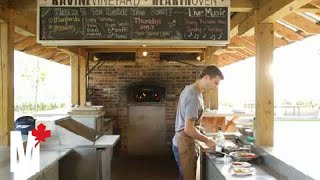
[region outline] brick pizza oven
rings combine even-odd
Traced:
[[[89,89],[94,89],[90,97],[94,105],[105,105],[107,116],[113,117],[114,123],[114,134],[121,134],[120,152],[126,155],[170,153],[171,140],[174,134],[174,130],[176,106],[180,93],[185,86],[194,82],[199,74],[204,67],[174,62],[160,61],[160,53],[150,53],[145,57],[137,53],[134,60],[110,60],[103,62],[100,66],[93,69],[89,76]],[[91,69],[98,63],[94,62],[89,62],[89,69]],[[155,143],[150,143],[152,138],[155,138]]]

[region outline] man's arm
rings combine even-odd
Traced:
[[[206,143],[207,146],[212,149],[215,147],[215,141],[211,138],[208,137],[204,135],[199,132],[194,125],[194,121],[190,119],[186,119],[185,124],[184,132],[190,136],[195,139],[203,142]]]

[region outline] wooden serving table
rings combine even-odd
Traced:
[[[253,117],[256,115],[252,113],[240,113],[226,112],[214,110],[205,110],[203,114],[202,125],[205,128],[207,133],[217,132],[218,127],[221,127],[224,132],[234,132],[236,131],[235,126],[235,121],[241,117]],[[227,120],[227,117],[232,119],[228,120]]]

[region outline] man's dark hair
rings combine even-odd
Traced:
[[[215,76],[219,76],[223,81],[224,77],[220,69],[217,67],[213,65],[211,65],[206,67],[205,66],[205,70],[204,68],[200,76],[200,79],[207,75],[209,75],[211,79],[217,77]]]

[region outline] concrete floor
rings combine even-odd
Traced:
[[[137,157],[114,157],[112,161],[112,180],[178,180],[178,169],[175,161],[173,157],[169,156],[142,156]]]

